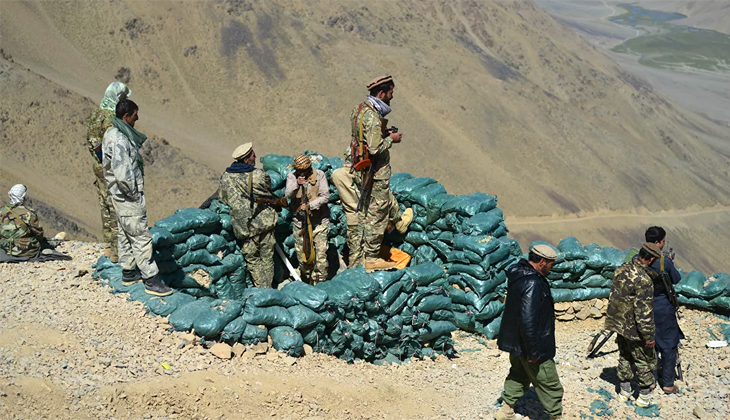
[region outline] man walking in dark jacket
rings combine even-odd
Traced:
[[[530,249],[529,260],[521,260],[507,271],[508,283],[507,296],[497,344],[500,350],[510,353],[510,370],[505,382],[502,398],[504,402],[496,414],[496,420],[515,419],[514,406],[531,384],[535,387],[536,392],[551,419],[561,418],[563,390],[553,359],[556,351],[554,305],[549,284],[545,276],[550,272],[557,258],[556,250],[547,245],[536,245]]]

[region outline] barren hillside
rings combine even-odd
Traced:
[[[445,2],[398,1],[366,4],[348,1],[226,1],[201,2],[74,1],[66,2],[0,2],[0,34],[4,53],[12,56],[14,63],[3,61],[0,77],[2,130],[2,189],[17,180],[30,184],[32,194],[77,221],[86,230],[97,235],[99,221],[82,121],[120,70],[127,67],[132,97],[141,107],[138,129],[157,139],[155,150],[172,149],[147,176],[150,184],[150,217],[154,220],[178,207],[196,205],[212,191],[217,175],[229,162],[230,151],[239,143],[254,140],[259,153],[294,153],[305,148],[339,156],[349,140],[349,111],[365,95],[364,84],[377,74],[392,73],[397,85],[391,120],[406,136],[393,152],[394,170],[436,177],[453,193],[480,190],[498,195],[504,212],[517,217],[644,208],[651,211],[730,204],[730,136],[719,127],[672,104],[650,86],[620,70],[616,64],[530,2],[461,1]]]

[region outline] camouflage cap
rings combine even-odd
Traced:
[[[366,87],[369,91],[378,86],[385,83],[393,81],[393,77],[390,75],[384,75],[386,76],[381,76],[374,79],[369,83]]]
[[[235,159],[240,159],[245,157],[249,155],[249,154],[253,149],[252,144],[251,142],[240,145],[236,148],[231,156]]]
[[[654,257],[659,258],[661,257],[661,250],[657,244],[653,243],[647,242],[642,245],[642,249],[643,249],[647,252]]]
[[[543,244],[539,244],[534,246],[530,249],[530,253],[531,252],[538,256],[548,260],[552,260],[552,261],[556,260],[558,256],[555,250],[550,246]]]
[[[312,165],[310,157],[304,154],[299,154],[294,157],[293,162],[293,167],[298,170],[304,170],[310,168]]]

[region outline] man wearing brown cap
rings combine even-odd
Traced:
[[[385,270],[395,268],[395,263],[385,261],[379,257],[380,250],[389,219],[390,209],[390,194],[389,183],[391,175],[390,156],[389,150],[393,143],[400,143],[403,134],[393,132],[387,128],[387,121],[385,117],[391,112],[390,103],[393,97],[394,85],[392,76],[383,76],[375,79],[366,86],[370,93],[365,100],[352,110],[351,117],[352,137],[350,147],[350,157],[349,162],[354,170],[357,185],[361,188],[367,176],[366,172],[371,172],[373,181],[370,190],[366,192],[364,207],[358,214],[358,229],[362,235],[363,261],[366,271]],[[370,165],[365,164],[369,159]]]
[[[276,243],[274,235],[274,231],[277,221],[277,213],[271,206],[261,203],[260,199],[276,200],[276,197],[271,190],[271,181],[269,175],[261,169],[255,168],[256,156],[251,143],[246,143],[236,148],[232,155],[234,161],[226,170],[220,179],[220,201],[230,207],[230,213],[234,233],[239,242],[245,260],[255,286],[262,288],[271,288],[274,275],[274,248]]]
[[[294,236],[295,247],[299,258],[302,280],[311,284],[315,284],[326,280],[328,272],[327,254],[330,210],[328,206],[329,188],[325,173],[312,167],[311,159],[306,154],[297,154],[293,160],[294,171],[288,174],[286,182],[285,197],[290,200],[289,208],[293,216]],[[308,241],[307,247],[310,254],[305,255],[305,241]],[[311,253],[315,255],[311,258]]]
[[[510,353],[510,370],[504,384],[503,403],[494,417],[499,420],[508,420],[519,418],[514,411],[514,406],[528,388],[532,384],[549,417],[553,419],[561,418],[563,390],[553,358],[556,354],[554,304],[550,287],[546,277],[552,268],[558,256],[556,250],[549,245],[539,244],[533,246],[529,252],[528,260],[523,259],[507,270],[508,290],[497,344],[500,350]]]
[[[651,394],[655,381],[653,372],[656,368],[654,312],[653,308],[654,296],[653,278],[655,274],[649,267],[656,259],[661,257],[661,250],[656,244],[647,242],[643,244],[636,257],[617,268],[614,273],[605,322],[605,328],[616,333],[619,351],[618,374],[620,382],[619,400],[625,402],[632,397],[631,381],[634,377],[632,366],[635,366],[639,385],[639,396],[636,400],[636,406],[645,407],[653,405]]]

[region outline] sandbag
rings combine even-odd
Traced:
[[[212,254],[216,254],[220,251],[228,250],[228,242],[225,238],[220,235],[213,234],[209,236],[209,241],[206,246],[207,251]]]
[[[679,303],[683,305],[697,307],[703,309],[710,309],[710,302],[700,298],[693,298],[687,297],[681,294],[677,296]]]
[[[473,236],[471,235],[457,234],[454,238],[454,248],[458,250],[468,250],[476,253],[482,257],[497,249],[500,243],[498,239],[494,237],[486,235]]]
[[[466,273],[461,273],[460,275],[469,286],[479,297],[483,297],[494,291],[501,286],[505,287],[506,281],[506,274],[504,271],[500,271],[492,274],[492,278],[488,280],[480,280]]]
[[[482,212],[478,213],[466,220],[462,224],[463,231],[465,234],[476,235],[483,235],[492,234],[499,225],[504,219],[502,211],[498,208],[495,208],[487,212]]]
[[[183,267],[186,267],[195,264],[200,264],[208,266],[218,263],[220,263],[221,260],[204,249],[199,249],[197,250],[190,250],[177,260],[178,264]]]
[[[324,324],[316,324],[309,327],[298,329],[301,334],[303,338],[304,343],[308,344],[312,346],[316,345],[319,341],[326,337],[325,333],[326,329]]]
[[[562,239],[559,243],[557,247],[559,251],[563,254],[563,256],[566,260],[587,259],[587,253],[584,248],[582,244],[574,237],[570,236]]]
[[[185,254],[188,250],[187,244],[184,241],[183,243],[175,244],[171,247],[172,255],[174,259],[178,259]]]
[[[180,307],[196,300],[194,297],[180,292],[173,292],[173,294],[165,297],[159,297],[155,296],[149,299],[145,304],[146,310],[156,315],[164,317],[170,315]]]
[[[168,230],[156,226],[149,229],[152,239],[152,244],[154,249],[172,246],[175,243],[171,234]]]
[[[207,209],[187,208],[177,210],[174,214],[166,218],[156,222],[155,226],[163,229],[167,229],[170,233],[178,233],[193,229],[209,228],[219,224],[220,218],[216,213]]]
[[[322,290],[303,282],[295,281],[289,283],[283,287],[281,291],[295,300],[302,305],[316,311],[321,310],[328,299],[327,293],[323,290]]]
[[[295,305],[287,309],[291,315],[292,323],[292,327],[297,329],[309,327],[323,322],[323,318],[318,314],[311,309],[303,305]]]
[[[293,319],[286,307],[278,306],[258,307],[247,303],[244,307],[243,314],[243,318],[248,324],[261,325],[265,325],[269,327],[282,326],[293,326]]]
[[[444,269],[436,263],[432,262],[428,262],[416,266],[410,267],[405,270],[408,275],[409,279],[413,281],[418,286],[426,286],[439,279],[445,277]]]
[[[276,289],[262,289],[255,288],[247,290],[246,296],[242,297],[246,300],[246,306],[252,305],[258,307],[280,306],[281,307],[288,308],[297,305],[297,301],[288,294]],[[255,321],[254,324],[258,324]],[[267,325],[269,324],[261,323]]]
[[[185,243],[189,237],[190,237],[195,234],[195,230],[189,229],[191,230],[186,230],[181,232],[175,233],[171,233],[173,240],[175,244]]]
[[[269,334],[272,340],[272,346],[276,349],[285,353],[290,356],[300,357],[304,355],[303,343],[303,338],[301,334],[293,328],[285,326],[281,326],[270,329]]]
[[[289,172],[293,171],[293,160],[291,156],[283,155],[269,154],[264,156],[260,159],[262,164],[265,171],[272,171],[278,173],[281,177],[285,179]]]
[[[411,174],[402,172],[400,173],[396,173],[391,175],[390,182],[390,188],[393,192],[393,188],[397,185],[406,180],[414,178]]]
[[[186,240],[186,244],[189,250],[197,250],[205,248],[210,241],[210,237],[206,235],[200,234],[195,234]]]
[[[416,265],[424,264],[429,262],[433,262],[438,263],[442,262],[438,257],[437,253],[431,246],[427,245],[422,245],[417,248],[416,252],[413,256],[413,263]]]
[[[449,334],[458,328],[452,323],[448,321],[429,321],[419,332],[418,341],[423,342],[431,341],[432,340],[439,336]]]
[[[454,212],[460,215],[470,217],[482,212],[487,212],[496,207],[497,202],[497,198],[480,192],[474,193],[475,194],[457,196],[443,205],[441,209],[442,216],[446,213],[452,213]]]
[[[455,198],[456,196],[449,194],[437,194],[429,199],[426,211],[427,224],[430,225],[436,222],[440,218],[442,206],[447,202]]]
[[[432,295],[425,297],[418,303],[416,307],[419,311],[429,313],[440,310],[448,309],[451,303],[451,299],[449,297],[442,295]]]
[[[675,291],[679,294],[684,295],[688,297],[701,298],[703,293],[704,284],[707,279],[705,275],[698,271],[692,271],[682,278],[679,283],[675,287]]]
[[[555,303],[556,302],[563,302],[582,301],[586,300],[608,298],[611,288],[582,288],[580,289],[552,289],[551,292]]]
[[[408,196],[412,192],[417,189],[427,186],[431,184],[436,184],[437,182],[435,179],[426,177],[415,177],[413,178],[407,179],[397,183],[396,185],[391,185],[391,190],[394,194],[399,195]]]
[[[234,319],[227,324],[224,328],[221,334],[221,340],[232,342],[236,342],[240,341],[246,328],[248,324],[239,316]]]
[[[502,313],[504,309],[504,303],[497,301],[491,301],[480,311],[475,313],[474,316],[476,320],[481,321],[491,320]]]
[[[431,200],[437,196],[446,193],[446,189],[440,183],[433,183],[426,186],[415,189],[408,193],[403,193],[403,198],[407,201],[418,204],[426,209],[428,209]]]
[[[406,235],[404,241],[416,247],[427,244],[429,243],[429,239],[426,232],[418,232],[409,230]]]
[[[392,285],[396,283],[402,278],[405,273],[405,270],[390,270],[386,271],[377,271],[368,275],[376,281],[377,281],[381,288],[381,290],[385,290]]]
[[[186,304],[180,306],[169,316],[168,321],[176,331],[190,331],[193,327],[194,322],[203,312],[208,310],[211,308],[211,304],[214,300],[212,298],[204,297]]]
[[[730,289],[728,289],[728,285],[730,285],[730,275],[723,273],[716,273],[707,278],[707,285],[703,287],[702,297],[707,300],[710,300],[718,296],[725,294],[726,288],[730,293]]]
[[[245,344],[255,344],[267,341],[268,333],[268,329],[263,325],[257,325],[247,324],[242,335],[241,342]]]
[[[502,316],[500,316],[492,321],[481,330],[481,332],[487,339],[491,340],[495,338],[498,334],[501,326]]]
[[[196,334],[206,338],[214,338],[220,334],[225,326],[240,314],[242,306],[240,302],[236,301],[220,300],[213,301],[210,307],[202,312],[195,320],[193,324]]]
[[[727,313],[730,309],[730,296],[718,296],[713,299],[709,302],[709,306],[713,309],[720,312]]]

